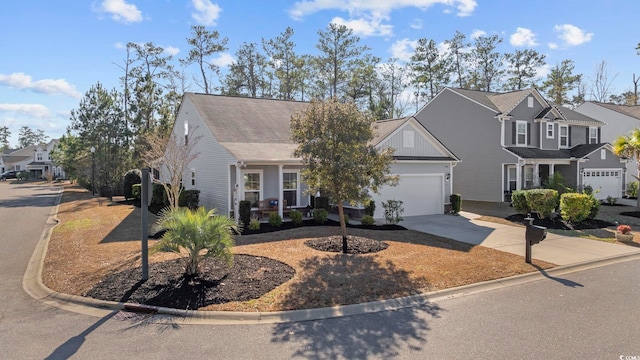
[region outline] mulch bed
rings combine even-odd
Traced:
[[[533,225],[542,226],[548,229],[559,230],[580,230],[601,229],[616,225],[613,223],[596,219],[585,220],[585,221],[578,223],[570,223],[558,217],[551,219],[550,218],[540,219],[533,215],[534,220]],[[516,214],[506,217],[505,219],[514,223],[523,224],[526,217],[526,215]]]
[[[621,212],[620,215],[627,216],[631,217],[640,218],[640,212],[636,211],[632,211],[634,212]]]
[[[388,244],[384,242],[364,237],[347,235],[347,254],[365,254],[378,252],[388,248]],[[334,236],[330,236],[307,240],[304,244],[316,250],[328,252],[343,252],[343,243],[341,234]]]
[[[177,259],[149,265],[149,279],[143,283],[141,267],[112,274],[106,277],[83,295],[97,299],[193,310],[210,305],[238,301],[245,301],[258,298],[294,277],[295,270],[282,262],[263,257],[244,255],[235,255],[233,264],[230,268],[226,263],[218,259],[206,258],[200,264],[200,274],[194,278],[185,275],[184,259]]]

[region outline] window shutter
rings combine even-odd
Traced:
[[[590,142],[590,128],[586,128],[587,132],[586,130],[586,137],[585,144],[589,144]]]
[[[571,133],[572,127],[570,126],[568,126],[568,147],[571,147]]]
[[[597,143],[601,143],[601,129],[602,128],[598,127],[597,134]]]
[[[512,144],[515,145],[516,143],[516,124],[514,120],[512,123]]]
[[[527,145],[531,145],[531,123],[527,123]]]

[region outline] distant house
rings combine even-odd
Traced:
[[[602,141],[601,136],[604,122],[547,101],[536,88],[504,93],[485,92],[450,88],[446,88],[415,114],[416,119],[458,156],[462,162],[456,167],[456,176],[453,182],[453,190],[465,199],[487,201],[509,201],[512,191],[539,187],[553,174],[558,173],[562,175],[567,186],[579,190],[588,185],[597,190],[596,197],[604,200],[607,196],[620,197],[625,186],[624,175],[625,163],[612,152],[611,145]]]
[[[223,214],[238,215],[238,203],[242,200],[250,200],[255,211],[262,199],[277,199],[279,214],[283,215],[283,203],[292,208],[305,208],[312,205],[315,194],[310,194],[308,187],[301,179],[302,161],[292,155],[297,146],[290,138],[290,118],[296,112],[308,105],[304,102],[186,93],[183,98],[173,130],[176,138],[182,138],[192,130],[195,136],[201,136],[195,150],[199,155],[190,165],[190,170],[184,175],[183,182],[186,189],[200,189],[200,205],[210,208],[216,208]],[[403,200],[405,209],[404,216],[443,213],[451,192],[452,169],[459,159],[412,117],[379,122],[374,144],[380,148],[391,147],[395,149],[395,160],[390,170],[401,177],[398,187],[386,187],[374,199],[378,201],[389,199]],[[378,202],[375,217],[383,217],[382,206]]]
[[[33,145],[20,149],[3,152],[0,162],[0,169],[2,172],[11,170],[20,171],[27,171],[31,173],[33,178],[39,178],[44,177],[48,173],[52,174],[54,178],[65,178],[64,169],[58,166],[53,163],[50,156],[51,152],[59,143],[59,139],[52,139],[47,144],[37,145]]]
[[[623,135],[628,135],[631,130],[640,127],[640,106],[631,106],[611,104],[596,102],[585,102],[576,108],[575,111],[593,118],[607,123],[607,125],[602,127],[602,141],[612,143],[619,137]],[[638,175],[637,170],[638,165],[635,160],[629,159],[626,165],[626,183],[637,180],[633,177]]]

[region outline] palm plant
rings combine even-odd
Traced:
[[[181,254],[184,250],[187,254],[186,258],[187,262],[185,272],[189,276],[194,276],[198,274],[198,266],[201,260],[208,257],[221,258],[231,265],[233,260],[231,249],[234,244],[233,231],[239,232],[239,228],[233,220],[228,217],[218,215],[216,208],[208,211],[203,207],[193,210],[185,208],[165,209],[154,226],[156,231],[166,230],[160,240],[151,248],[152,252],[173,252]]]
[[[635,177],[636,179],[640,179],[640,128],[635,128],[627,135],[623,135],[618,137],[613,143],[613,150],[616,155],[634,159],[637,165],[637,174]],[[640,197],[638,197],[638,201],[636,207],[640,209]]]

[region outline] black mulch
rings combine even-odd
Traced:
[[[547,229],[562,230],[583,230],[605,228],[616,225],[613,223],[596,219],[586,220],[579,223],[570,223],[558,217],[551,219],[548,218],[540,219],[533,215],[534,220],[533,224],[536,225],[546,227]],[[526,217],[526,215],[518,214],[517,214],[506,217],[505,219],[514,223],[523,224]]]
[[[621,212],[620,215],[627,216],[631,217],[640,218],[640,213],[639,211],[636,211],[632,212]]]
[[[388,244],[384,242],[368,238],[348,235],[347,238],[347,254],[365,254],[378,252],[388,248]],[[316,250],[328,252],[343,252],[343,243],[341,235],[336,235],[334,236],[330,236],[307,240],[304,244]]]
[[[235,255],[233,264],[230,268],[221,260],[206,258],[200,264],[200,274],[196,277],[184,276],[185,264],[183,258],[149,265],[149,279],[143,283],[141,267],[116,273],[106,277],[83,295],[97,299],[193,310],[213,304],[225,303],[233,301],[245,301],[258,298],[292,278],[295,272],[290,266],[275,260],[263,257],[244,255]]]
[[[304,220],[301,224],[297,225],[289,221],[283,222],[280,227],[274,227],[267,223],[260,223],[260,230],[253,230],[246,228],[242,230],[242,235],[250,235],[284,230],[301,227],[324,226],[340,226],[339,221],[331,220],[327,220],[327,223],[321,224],[314,220],[310,219],[308,220]],[[369,226],[365,225],[347,224],[347,228],[353,228],[375,230],[406,230],[406,228],[396,224],[391,224],[373,225]]]

